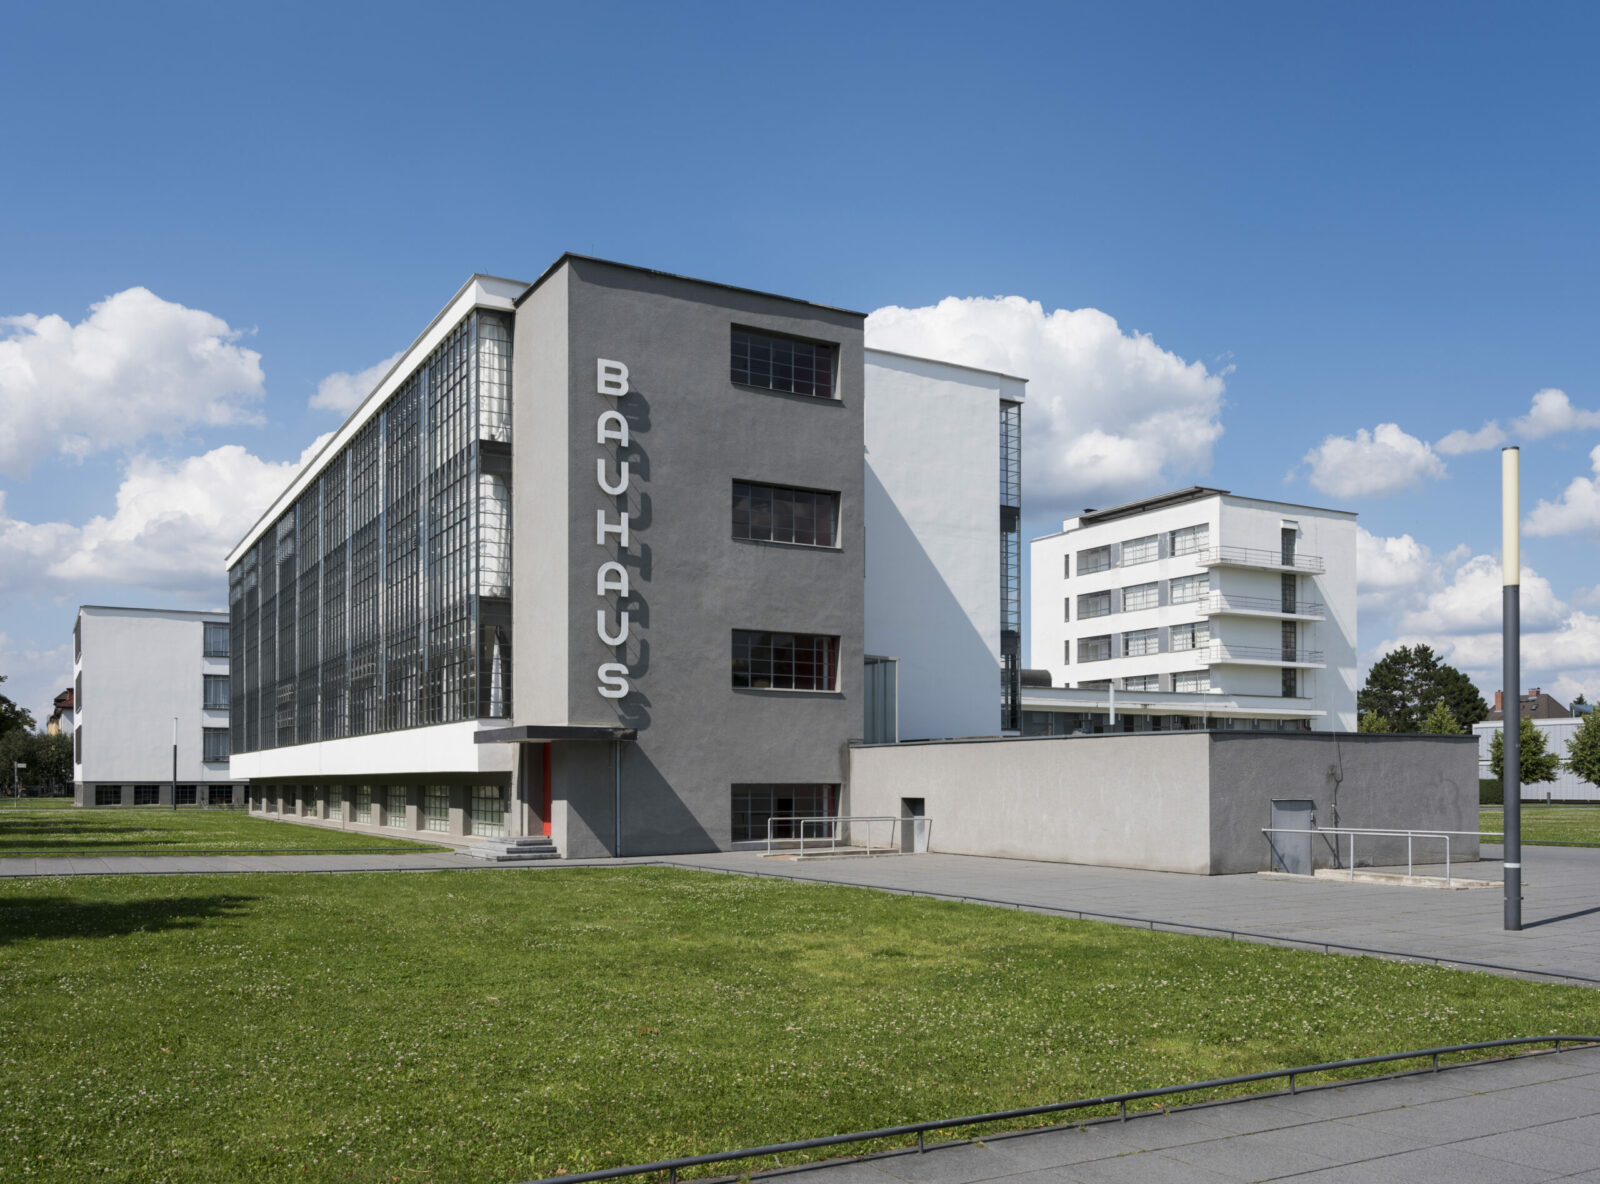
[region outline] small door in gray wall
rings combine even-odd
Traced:
[[[1272,855],[1272,870],[1299,875],[1312,875],[1312,834],[1270,834]],[[1306,799],[1272,799],[1270,827],[1306,831],[1315,827],[1314,801]]]

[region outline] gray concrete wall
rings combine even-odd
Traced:
[[[1206,874],[1211,870],[1207,733],[1175,732],[1072,737],[1015,738],[852,748],[847,812],[852,815],[900,815],[903,798],[924,798],[930,823],[930,851]]]
[[[1260,830],[1270,825],[1272,798],[1313,800],[1318,825],[1381,829],[1478,830],[1477,749],[1473,737],[1339,733],[1213,733],[1210,760],[1212,864],[1214,873],[1266,871],[1270,854]],[[1356,838],[1357,865],[1405,863],[1406,851],[1404,839]],[[1463,836],[1452,836],[1451,858],[1476,859],[1477,840]],[[1443,861],[1441,840],[1414,840],[1415,858]],[[1336,866],[1331,840],[1317,840],[1312,847],[1317,867]],[[1348,838],[1340,847],[1348,855]]]

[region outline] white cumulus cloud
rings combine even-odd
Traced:
[[[1591,466],[1597,476],[1591,478],[1575,477],[1555,502],[1541,499],[1524,520],[1523,529],[1530,535],[1542,537],[1576,533],[1600,533],[1600,446],[1596,446],[1590,453]]]
[[[1159,492],[1207,472],[1222,428],[1220,419],[1225,371],[1216,374],[1157,345],[1150,335],[1123,330],[1113,317],[1092,308],[1044,310],[1039,302],[1013,296],[989,298],[947,297],[934,306],[911,308],[888,306],[872,312],[865,325],[868,346],[1012,373],[1029,380],[1024,415],[1027,462],[1024,466],[1025,495],[1034,507],[1075,512],[1084,506]]]
[[[1429,549],[1408,534],[1392,537],[1376,536],[1358,524],[1356,542],[1358,607],[1363,611],[1380,611],[1408,601],[1442,583],[1442,565]]]
[[[1441,455],[1451,456],[1486,450],[1504,445],[1508,441],[1508,437],[1497,421],[1490,420],[1474,433],[1459,429],[1447,434],[1433,445],[1434,450]]]
[[[1422,480],[1444,478],[1447,474],[1445,464],[1427,443],[1403,431],[1396,423],[1380,424],[1371,431],[1359,428],[1353,437],[1330,436],[1304,456],[1304,462],[1310,466],[1310,483],[1319,490],[1337,498],[1382,496],[1419,484]]]
[[[398,360],[403,352],[401,351],[359,372],[335,372],[320,380],[316,393],[309,400],[310,408],[346,415],[355,409],[372,391]]]
[[[0,693],[11,699],[19,706],[31,712],[38,727],[43,727],[52,709],[54,696],[72,685],[73,677],[72,645],[69,639],[71,619],[64,618],[61,643],[51,646],[33,641],[20,641],[0,632],[0,674],[6,675],[6,681],[0,685]]]
[[[1503,575],[1499,558],[1481,553],[1470,558],[1456,570],[1450,583],[1430,593],[1423,602],[1402,616],[1399,623],[1402,630],[1409,632],[1473,633],[1500,630],[1503,601]],[[1556,596],[1548,579],[1524,566],[1521,575],[1521,617],[1524,628],[1530,631],[1557,627],[1568,609]]]
[[[26,476],[34,462],[57,453],[81,458],[100,451],[131,446],[152,434],[173,435],[193,426],[253,422],[258,418],[251,406],[263,396],[264,380],[259,354],[238,344],[241,334],[215,315],[163,300],[141,286],[119,292],[92,306],[88,316],[74,325],[59,315],[23,315],[0,318],[0,461],[0,472]]]
[[[1543,389],[1533,396],[1529,413],[1512,421],[1512,431],[1522,439],[1537,440],[1566,431],[1592,429],[1600,426],[1600,412],[1575,408],[1566,394],[1558,389]]]

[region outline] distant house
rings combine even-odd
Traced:
[[[1531,720],[1544,736],[1548,750],[1561,760],[1555,781],[1522,785],[1522,800],[1585,801],[1600,799],[1600,788],[1585,781],[1570,770],[1566,762],[1568,744],[1582,724],[1581,716],[1589,712],[1586,704],[1572,712],[1537,687],[1519,697],[1522,717]],[[1503,692],[1496,691],[1494,707],[1485,720],[1472,727],[1479,740],[1479,776],[1483,779],[1491,778],[1491,747],[1494,736],[1502,732],[1504,725]]]
[[[52,736],[71,732],[73,728],[75,699],[73,687],[69,687],[54,697],[53,710],[46,723],[45,731]]]
[[[1575,713],[1536,686],[1520,697],[1520,711],[1523,718],[1536,719],[1563,719],[1572,717]],[[1493,708],[1486,717],[1486,721],[1500,721],[1504,719],[1503,691],[1496,691]]]

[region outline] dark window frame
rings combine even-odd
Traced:
[[[231,759],[230,734],[229,728],[207,728],[202,729],[203,750],[202,763],[226,763]],[[220,744],[221,756],[215,754]]]
[[[830,402],[839,402],[837,375],[840,350],[838,343],[815,340],[734,323],[730,333],[730,382],[745,388],[800,396]]]
[[[231,703],[231,681],[229,675],[217,675],[207,674],[203,676],[203,710],[228,710]],[[220,687],[220,696],[214,694]]]
[[[221,657],[225,658],[230,656],[230,622],[203,622],[203,657]],[[215,639],[220,636],[220,649]]]
[[[732,536],[735,540],[803,547],[820,550],[839,550],[840,492],[736,479],[732,483]],[[823,532],[816,528],[824,519],[826,523],[825,539],[818,541]],[[803,529],[803,522],[809,524],[809,529]]]
[[[741,690],[830,694],[839,692],[839,636],[770,630],[736,630],[732,630],[732,687]]]

